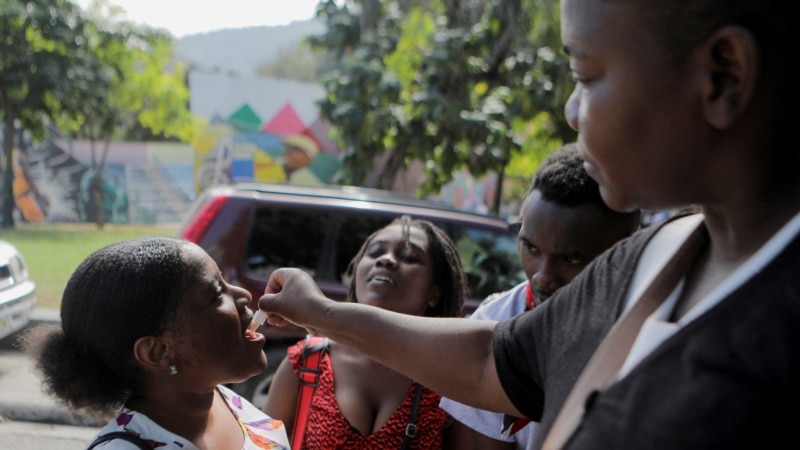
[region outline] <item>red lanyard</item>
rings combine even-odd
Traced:
[[[527,284],[526,289],[526,306],[525,311],[529,311],[533,309],[534,305],[534,295],[532,291],[530,280]]]

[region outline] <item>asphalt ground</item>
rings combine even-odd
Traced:
[[[32,361],[16,347],[15,336],[0,340],[0,449],[14,450],[19,449],[33,450],[44,449],[57,449],[62,450],[83,449],[104,423],[105,421],[75,413],[57,403],[42,391],[40,382],[32,367]],[[57,322],[59,318],[58,311],[52,310],[34,309],[30,327],[43,322]]]

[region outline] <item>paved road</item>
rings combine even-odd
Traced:
[[[30,360],[14,346],[15,340],[10,338],[0,340],[0,449],[9,450],[77,450],[84,449],[86,445],[97,432],[101,423],[97,420],[75,414],[58,405],[41,391],[39,380],[33,372]],[[36,311],[34,323],[45,321],[57,320],[57,314],[53,311]]]
[[[83,450],[97,431],[95,428],[80,427],[65,425],[57,425],[28,422],[2,421],[0,425],[0,448],[8,450]]]

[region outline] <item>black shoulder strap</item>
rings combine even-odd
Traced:
[[[311,335],[307,335],[305,341],[302,354],[302,359],[305,360],[309,355],[318,351],[323,351],[323,354],[327,352],[329,347],[329,339]]]
[[[401,447],[401,450],[405,450],[409,449],[411,444],[417,433],[417,427],[416,425],[418,412],[421,398],[422,388],[421,384],[417,383],[415,388],[414,399],[410,416],[409,422],[407,425],[404,440]]]
[[[91,450],[100,444],[115,439],[121,439],[132,443],[142,450],[153,450],[153,448],[143,439],[129,432],[121,431],[114,431],[100,436],[88,446],[86,450]]]

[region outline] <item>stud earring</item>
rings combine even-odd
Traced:
[[[170,364],[169,367],[169,374],[172,375],[176,375],[178,372],[176,367],[174,364]]]

